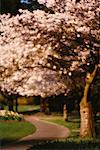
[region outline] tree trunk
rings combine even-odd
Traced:
[[[42,99],[41,101],[41,105],[40,106],[41,112],[45,112],[44,113],[49,115],[50,113],[50,111],[48,101],[47,99]]]
[[[82,137],[95,137],[95,129],[94,124],[93,115],[91,107],[91,104],[88,102],[86,105],[80,104],[80,108],[81,120],[80,135]]]
[[[66,104],[64,104],[63,109],[63,117],[65,121],[68,121],[68,112]]]
[[[44,99],[41,99],[40,110],[41,112],[45,112],[45,104]]]
[[[94,123],[93,114],[92,110],[91,105],[88,101],[88,94],[90,86],[95,76],[97,68],[97,67],[96,65],[94,71],[90,74],[89,74],[87,79],[86,82],[85,88],[84,90],[84,94],[82,99],[80,103],[80,111],[81,119],[80,132],[80,136],[85,138],[86,137],[95,137],[95,130]]]
[[[15,111],[18,112],[18,101],[16,97],[15,102]]]
[[[11,100],[8,100],[8,107],[9,111],[13,111],[13,99],[9,99]]]

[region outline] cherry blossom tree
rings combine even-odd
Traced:
[[[32,13],[27,10],[20,10],[20,15],[10,17],[10,14],[6,15],[0,15],[0,74],[0,85],[1,91],[5,92],[6,91],[10,94],[18,94],[24,96],[35,96],[39,95],[42,97],[47,97],[53,95],[58,95],[61,93],[67,94],[72,87],[73,89],[72,79],[78,76],[86,76],[86,83],[84,93],[80,105],[81,121],[80,134],[82,137],[91,136],[95,135],[93,124],[93,118],[90,104],[88,101],[88,92],[91,84],[96,74],[97,69],[99,65],[99,8],[99,4],[98,0],[82,0],[78,2],[74,1],[66,0],[38,0],[39,3],[45,5],[56,13],[53,14],[47,13],[41,10],[34,10]]]

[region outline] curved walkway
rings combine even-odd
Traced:
[[[7,150],[26,150],[33,145],[34,142],[46,141],[53,140],[58,140],[66,138],[70,135],[70,133],[69,129],[66,128],[62,126],[54,124],[55,123],[51,123],[46,121],[39,120],[37,117],[31,116],[25,116],[25,120],[28,121],[36,126],[37,129],[36,132],[30,135],[23,138],[17,142],[10,145],[8,147],[2,148],[0,149]]]

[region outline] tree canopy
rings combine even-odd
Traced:
[[[46,1],[42,0],[38,0],[39,3],[44,4],[49,8],[54,11],[55,14],[47,13],[41,10],[34,10],[32,13],[27,10],[19,10],[21,13],[11,17],[10,14],[6,15],[0,15],[0,87],[2,91],[6,91],[11,94],[12,93],[29,96],[38,95],[44,97],[62,93],[67,93],[72,87],[72,83],[71,78],[77,76],[81,74],[85,74],[92,71],[95,65],[98,65],[99,61],[99,24],[99,15],[100,9],[98,0],[82,0],[78,2],[67,0],[52,0]]]

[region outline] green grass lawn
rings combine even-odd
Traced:
[[[11,142],[15,141],[19,139],[35,132],[36,130],[35,126],[30,123],[26,122],[8,121],[9,122],[5,121],[7,122],[0,122],[0,143],[1,141],[0,145],[5,145]]]
[[[30,112],[28,111],[32,112],[30,111],[35,111],[40,109],[40,106],[38,105],[18,105],[18,111],[19,113],[24,112]],[[8,106],[5,106],[4,109],[8,110]],[[14,105],[14,109],[15,111],[15,107]]]
[[[38,105],[19,105],[18,108],[18,112],[22,112],[31,111],[37,110],[41,107]]]

